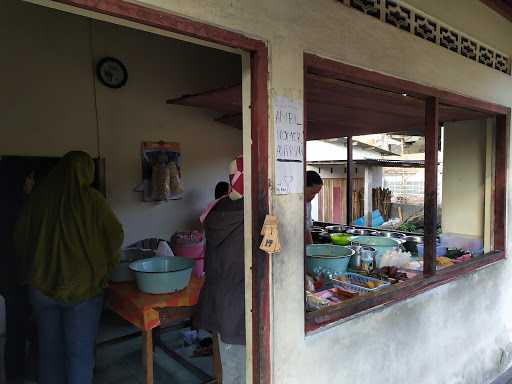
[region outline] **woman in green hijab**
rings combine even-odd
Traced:
[[[102,195],[91,187],[94,177],[94,163],[90,156],[83,152],[74,151],[66,154],[56,167],[32,194],[16,226],[15,235],[16,252],[21,262],[21,277],[31,288],[31,300],[38,326],[40,346],[39,357],[39,384],[91,384],[94,364],[94,346],[101,313],[103,290],[107,284],[109,273],[118,261],[123,238],[122,227]]]

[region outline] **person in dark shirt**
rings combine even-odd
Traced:
[[[198,328],[209,330],[214,335],[218,335],[220,356],[222,368],[222,379],[224,384],[234,384],[245,383],[245,279],[244,256],[244,211],[243,188],[243,159],[239,157],[230,164],[230,190],[224,197],[209,205],[201,217],[205,231],[206,239],[205,270],[205,281],[200,294],[194,321]]]

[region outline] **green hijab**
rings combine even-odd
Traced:
[[[74,151],[67,153],[44,181],[31,195],[16,226],[15,233],[15,244],[17,255],[20,259],[22,280],[43,292],[47,296],[68,303],[77,303],[100,294],[107,283],[110,272],[119,259],[123,236],[122,227],[102,195],[90,186],[94,178],[94,163],[89,155],[83,152]]]

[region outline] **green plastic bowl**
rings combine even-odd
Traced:
[[[331,233],[330,236],[333,243],[333,244],[341,246],[346,246],[350,244],[350,239],[351,241],[352,236],[351,234],[335,233]]]
[[[313,273],[319,267],[337,274],[346,272],[351,258],[355,252],[351,248],[343,246],[324,244],[313,244],[306,247],[307,264],[306,265],[308,273]]]
[[[140,260],[131,263],[129,267],[134,274],[137,285],[140,291],[146,293],[157,294],[170,293],[182,290],[188,286],[195,261],[191,259],[183,257],[176,256],[174,257],[153,257],[148,259]]]

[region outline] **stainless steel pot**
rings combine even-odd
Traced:
[[[333,226],[329,226],[325,227],[325,230],[330,233],[342,233],[344,230],[345,225],[331,225]]]
[[[357,242],[353,242],[350,247],[350,248],[354,250],[354,255],[351,257],[350,264],[349,264],[351,268],[356,268],[356,269],[361,267],[361,258],[363,254],[369,254],[372,258],[376,256],[376,251],[373,247],[361,245]]]
[[[407,236],[404,234],[399,232],[385,231],[380,231],[379,234],[379,236],[396,239],[398,240],[402,240]]]
[[[376,236],[378,233],[378,231],[367,229],[363,229],[356,228],[352,229],[346,230],[347,233],[352,234],[356,236]]]

